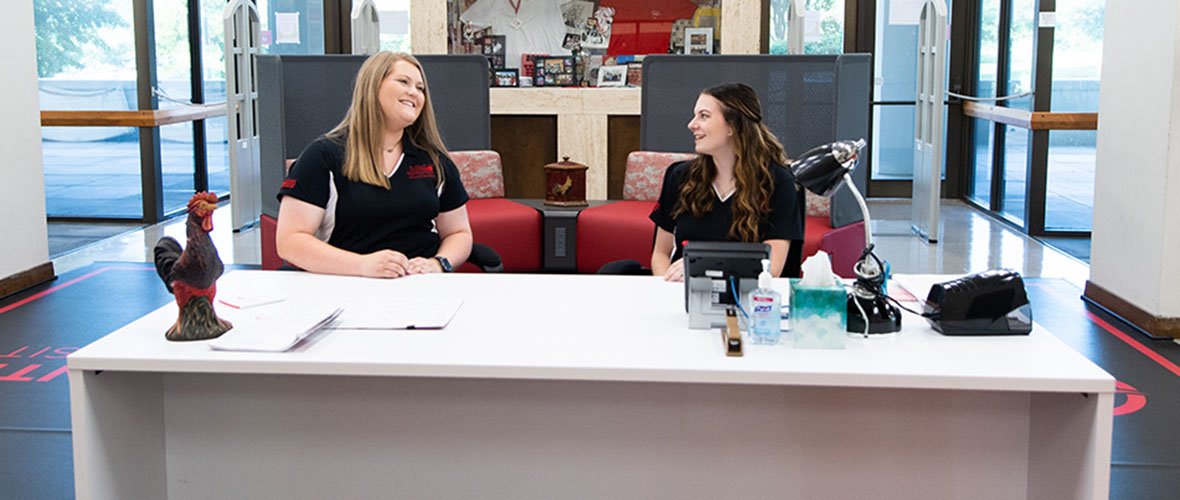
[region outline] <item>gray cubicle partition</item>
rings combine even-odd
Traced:
[[[712,55],[655,55],[646,57],[643,64],[641,143],[642,150],[685,152],[693,152],[693,138],[686,127],[701,90],[722,83],[741,81],[757,91],[763,110],[763,121],[783,144],[789,158],[797,157],[813,147],[842,139],[870,139],[871,59],[869,54],[846,54],[842,55]],[[832,227],[839,227],[862,219],[860,208],[851,193],[842,189],[832,198]],[[870,156],[868,147],[862,152],[860,165],[853,175],[859,189],[865,193]]]
[[[310,142],[331,129],[342,120],[350,103],[356,74],[368,55],[262,55],[257,57],[259,132],[261,170],[262,212],[272,217],[278,214],[277,192],[284,176],[283,166],[286,159],[295,158]],[[477,55],[418,55],[425,71],[440,132],[447,147],[454,150],[490,149],[490,112],[487,58]]]

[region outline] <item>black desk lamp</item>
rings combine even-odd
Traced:
[[[847,331],[857,333],[891,333],[901,330],[901,314],[897,307],[889,303],[882,289],[885,279],[883,265],[880,259],[874,255],[869,211],[863,197],[855,185],[850,175],[857,165],[859,152],[866,144],[864,138],[856,141],[844,140],[816,147],[805,153],[790,166],[796,182],[811,192],[824,197],[829,197],[842,185],[846,185],[856,199],[863,213],[866,246],[861,257],[853,267],[857,278],[848,299],[847,310]]]

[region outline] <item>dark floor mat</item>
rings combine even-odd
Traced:
[[[54,258],[84,247],[127,232],[143,228],[144,224],[136,222],[124,223],[88,223],[58,222],[50,221],[47,226],[48,243],[50,257]]]
[[[67,273],[55,280],[11,296],[0,302],[0,402],[0,428],[69,429],[70,423],[65,356],[85,345],[158,308],[172,300],[153,267],[146,264],[107,263],[89,266]]]
[[[1112,468],[1111,477],[1110,500],[1138,500],[1173,499],[1180,495],[1180,467],[1176,467],[1149,465],[1136,465],[1132,466],[1120,465],[1116,463]]]
[[[0,474],[0,499],[27,499],[50,500],[74,498],[74,486],[71,436],[69,432],[16,431],[0,429]]]
[[[1112,461],[1116,463],[1139,464],[1164,464],[1180,467],[1180,434],[1172,431],[1180,418],[1180,368],[1174,360],[1180,359],[1180,346],[1169,340],[1152,340],[1135,332],[1131,327],[1095,308],[1090,308],[1080,299],[1081,291],[1067,281],[1058,279],[1029,279],[1027,288],[1037,322],[1115,377],[1120,385],[1115,399],[1116,413],[1114,421]]]
[[[1039,241],[1088,264],[1090,263],[1091,243],[1091,239],[1087,237],[1038,237]]]

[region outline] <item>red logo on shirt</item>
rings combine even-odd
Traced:
[[[294,188],[296,184],[296,179],[285,179],[282,184],[282,188],[288,188],[286,189]]]
[[[410,179],[433,178],[435,177],[434,168],[432,164],[426,165],[413,165],[408,168],[407,174]]]

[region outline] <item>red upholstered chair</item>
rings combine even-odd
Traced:
[[[858,259],[865,246],[864,235],[864,222],[860,221],[838,228],[832,228],[830,221],[830,200],[803,189],[806,194],[806,203],[807,211],[803,252],[804,261],[821,249],[830,256],[833,272],[844,278],[856,278],[852,267]]]
[[[474,241],[489,246],[499,254],[505,272],[524,272],[541,270],[542,257],[542,217],[540,212],[533,208],[504,198],[504,187],[501,158],[497,151],[451,151],[450,156],[459,169],[462,182],[470,198],[467,209]],[[476,271],[476,266],[468,263],[461,267],[459,271]]]
[[[276,237],[277,227],[277,214],[273,216],[264,213],[260,215],[259,223],[261,255],[261,268],[264,270],[278,270],[285,262],[279,255],[277,251]],[[295,161],[295,159],[286,159],[283,174],[284,179],[287,173]]]
[[[629,154],[625,169],[623,200],[583,210],[578,214],[576,242],[577,270],[582,273],[594,273],[603,265],[614,260],[629,259],[635,260],[646,266],[650,264],[655,227],[654,223],[648,218],[658,199],[665,171],[672,163],[692,159],[695,154],[637,151]]]

